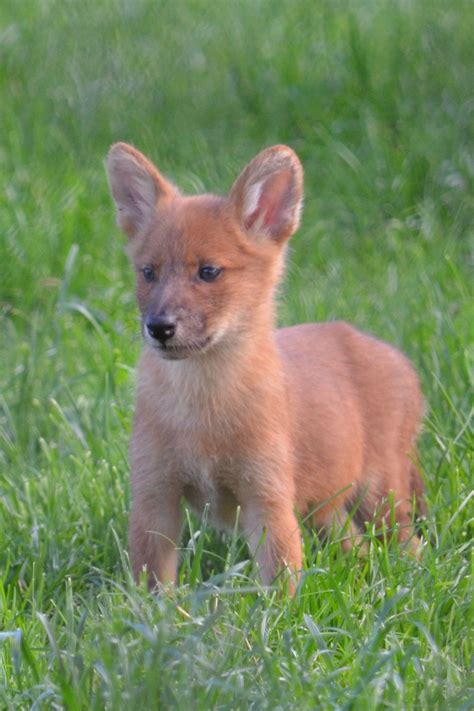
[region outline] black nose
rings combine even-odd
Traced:
[[[157,316],[155,317],[149,317],[146,321],[146,328],[150,336],[154,339],[159,341],[163,345],[174,336],[176,329],[176,321],[172,317],[166,316]]]

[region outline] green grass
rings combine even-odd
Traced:
[[[472,431],[469,425],[474,312],[471,286],[474,161],[472,77],[474,66],[474,15],[471,2],[343,0],[202,0],[71,2],[4,0],[0,16],[0,709],[291,709],[473,709],[471,536],[472,532]],[[398,553],[396,544],[374,543],[366,560],[343,552],[336,537],[324,542],[305,531],[306,571],[296,597],[260,588],[243,541],[218,535],[192,516],[184,533],[180,585],[156,598],[132,584],[125,548],[129,501],[127,444],[133,407],[133,370],[140,347],[131,272],[115,225],[102,162],[109,145],[116,140],[132,141],[187,191],[226,191],[243,165],[263,146],[286,141],[300,153],[307,174],[304,223],[293,241],[280,315],[282,323],[343,318],[403,348],[418,368],[429,407],[420,449],[429,506],[424,554],[418,562]]]

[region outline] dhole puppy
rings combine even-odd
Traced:
[[[303,199],[303,171],[297,155],[282,144],[263,150],[245,167],[226,198],[210,194],[185,196],[159,172],[147,158],[129,144],[113,144],[108,157],[108,174],[119,225],[129,238],[128,252],[136,271],[136,293],[142,319],[144,348],[139,365],[135,418],[130,448],[132,496],[129,541],[133,570],[137,579],[145,569],[150,586],[175,580],[182,497],[200,513],[208,503],[210,520],[232,530],[240,506],[239,525],[258,563],[264,584],[270,583],[280,569],[287,568],[296,576],[302,567],[302,552],[297,513],[324,530],[339,525],[345,532],[346,547],[357,541],[361,526],[376,513],[379,521],[396,516],[399,540],[413,543],[411,503],[422,495],[422,482],[416,466],[415,440],[424,408],[417,376],[407,359],[398,350],[341,322],[302,325],[275,330],[275,292],[284,267],[286,242],[298,227]],[[396,504],[390,513],[389,498]]]

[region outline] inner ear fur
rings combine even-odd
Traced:
[[[176,188],[164,178],[154,165],[138,150],[126,143],[115,143],[110,149],[107,160],[107,170],[110,188],[116,207],[117,223],[126,235],[131,238],[148,225],[152,219],[160,202],[177,193]]]
[[[266,149],[259,153],[246,167],[235,182],[229,195],[229,200],[243,230],[256,237],[267,237],[277,241],[288,239],[296,230],[299,225],[303,199],[303,169],[295,152],[286,145],[278,145]]]

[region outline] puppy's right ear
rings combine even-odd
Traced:
[[[119,226],[128,237],[133,237],[150,223],[160,202],[177,194],[176,188],[164,178],[150,161],[140,152],[126,143],[115,143],[110,149],[107,161],[107,170],[111,192],[115,202],[117,221]]]

